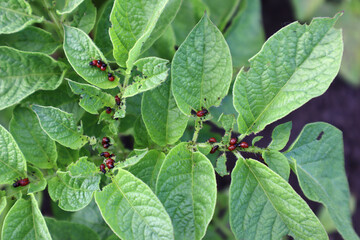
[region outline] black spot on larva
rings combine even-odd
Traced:
[[[324,133],[325,132],[321,131],[316,139],[317,140],[321,140],[322,137]]]

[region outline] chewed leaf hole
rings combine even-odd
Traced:
[[[316,139],[317,140],[321,140],[322,137],[324,133],[322,130]]]

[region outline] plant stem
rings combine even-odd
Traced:
[[[194,134],[192,140],[193,144],[195,144],[198,138],[199,133],[202,128],[203,124],[202,125],[202,120],[199,118],[197,118],[195,122],[195,129]]]
[[[48,4],[47,0],[43,0],[43,2],[45,6],[48,10],[49,16],[53,22],[56,26],[56,28],[55,29],[61,39],[63,39],[64,35],[63,33],[63,29],[59,21],[59,19],[52,7]]]

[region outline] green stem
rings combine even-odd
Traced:
[[[59,19],[52,7],[48,4],[47,0],[43,0],[44,5],[48,10],[49,16],[55,25],[56,27],[55,29],[61,39],[63,39],[64,35],[63,33],[63,29],[59,21]]]
[[[220,229],[222,232],[223,233],[226,235],[226,239],[233,239],[234,237],[234,236],[230,229],[220,221],[215,218],[213,218],[213,224],[214,224],[216,228]]]
[[[131,75],[127,73],[126,72],[125,77],[122,87],[120,83],[119,82],[119,86],[120,90],[122,96],[124,92],[126,87],[127,87],[129,80]]]
[[[195,129],[194,134],[192,140],[193,144],[195,144],[198,138],[199,133],[202,128],[203,124],[202,125],[202,120],[199,118],[197,118],[195,122]]]

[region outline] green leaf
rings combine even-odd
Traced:
[[[142,116],[144,123],[151,138],[155,143],[161,146],[164,146],[168,144],[173,144],[179,140],[182,136],[186,128],[188,121],[188,116],[184,115],[179,109],[176,104],[175,100],[171,91],[171,81],[169,77],[167,81],[160,86],[154,89],[143,94],[141,109],[142,111]]]
[[[90,228],[78,223],[76,223],[65,221],[59,221],[52,218],[50,218],[46,217],[45,219],[51,235],[52,240],[65,240],[63,239],[72,240],[84,239],[89,240],[100,240],[99,236]]]
[[[188,149],[187,143],[180,143],[169,152],[164,161],[160,170],[156,187],[156,193],[158,197],[171,217],[174,228],[175,239],[200,239],[205,235],[206,229],[213,215],[216,201],[216,181],[213,167],[208,159],[202,154],[198,152],[193,152]]]
[[[159,18],[157,21],[156,25],[152,32],[150,36],[146,41],[143,47],[143,51],[147,49],[152,45],[153,45],[158,38],[164,34],[171,23],[174,19],[179,9],[182,2],[182,0],[168,0],[166,5]]]
[[[107,93],[103,92],[98,88],[94,86],[86,84],[83,84],[72,81],[68,79],[67,78],[69,85],[74,93],[80,95],[80,100],[79,105],[88,112],[92,114],[98,114],[98,110],[100,109],[104,110],[104,107],[110,107],[114,106],[115,102],[114,97],[111,95]]]
[[[0,215],[1,215],[7,204],[7,200],[6,193],[5,191],[0,191]]]
[[[0,125],[0,150],[1,148],[0,155],[0,183],[3,184],[8,183],[6,184],[12,183],[13,180],[17,178],[26,176],[25,172],[27,170],[26,166],[26,162],[24,157],[17,144],[12,136],[4,127]]]
[[[214,23],[216,25],[222,30],[226,25],[227,23],[231,18],[234,13],[237,9],[238,6],[241,1],[239,0],[226,0],[221,2],[221,5],[219,5],[219,2],[215,0],[203,0],[204,3],[207,7],[207,11],[209,14],[210,18]]]
[[[56,12],[61,15],[70,13],[74,11],[84,0],[56,0],[55,4],[56,6],[57,11]]]
[[[44,90],[54,90],[59,86],[63,78],[63,74],[64,74],[61,63],[55,61],[50,57],[40,53],[29,53],[23,52],[7,47],[0,47],[0,64],[4,70],[0,72],[0,85],[2,86],[0,90],[0,110],[13,105],[17,103],[34,92],[41,89]]]
[[[37,118],[36,114],[28,108],[18,106],[14,109],[12,118],[10,122],[10,131],[12,135],[17,143],[25,158],[27,162],[29,162],[40,168],[47,169],[53,168],[56,164],[57,154],[55,142],[43,131],[41,127]]]
[[[106,89],[113,88],[117,86],[117,81],[112,82],[108,80],[108,72],[111,72],[110,67],[111,66],[107,66],[107,71],[102,71],[98,68],[94,66],[90,66],[89,62],[95,59],[99,60],[100,59],[107,64],[107,61],[101,52],[92,41],[86,33],[79,29],[71,27],[65,25],[64,28],[65,31],[64,48],[65,53],[68,60],[71,65],[78,74],[88,82],[98,87]]]
[[[171,71],[172,83],[172,90],[177,104],[181,111],[188,115],[191,109],[198,111],[204,108],[208,109],[212,106],[218,106],[223,98],[227,95],[230,86],[232,75],[231,55],[228,47],[222,34],[210,20],[206,14],[189,34],[187,38],[177,51],[174,57]]]
[[[233,129],[235,122],[236,122],[235,117],[233,114],[221,114],[218,120],[223,128],[224,128],[225,132],[222,139],[223,143],[227,144],[228,143],[230,142],[231,137],[231,133]]]
[[[77,126],[73,115],[56,108],[50,106],[46,107],[46,106],[33,105],[32,108],[37,115],[39,121],[42,128],[48,135],[52,139],[56,141],[62,145],[68,147],[72,149],[78,149],[85,145],[88,141],[90,137],[82,135],[82,126]]]
[[[259,0],[242,0],[240,4],[240,9],[234,18],[230,26],[225,33],[225,38],[229,46],[231,53],[233,65],[237,70],[241,67],[248,64],[248,59],[249,59],[260,50],[263,43],[265,39],[265,35],[262,24],[261,1]]]
[[[222,154],[217,158],[216,164],[216,168],[215,169],[218,174],[222,177],[230,174],[229,173],[227,170],[227,166],[226,165],[227,159],[225,154],[226,153]]]
[[[301,21],[305,21],[312,17],[313,17],[316,12],[316,10],[326,1],[324,0],[292,0],[291,2],[295,11],[294,10],[295,14],[297,20],[298,19]]]
[[[46,188],[47,182],[43,175],[43,173],[37,168],[29,165],[28,168],[28,174],[29,180],[31,184],[29,184],[28,194],[42,191]]]
[[[143,159],[148,152],[148,150],[146,149],[141,149],[137,151],[136,150],[138,149],[135,149],[135,156],[128,157],[125,161],[123,161],[116,163],[115,169],[119,168],[123,168],[130,167],[136,164],[142,159]]]
[[[68,15],[67,16],[65,20],[65,24],[82,30],[86,33],[89,33],[93,28],[95,24],[96,20],[96,9],[91,0],[84,0],[76,9],[75,11]]]
[[[134,63],[139,56],[145,42],[150,36],[168,0],[152,0],[144,2],[140,0],[129,1],[123,0],[115,0],[115,2],[110,17],[112,25],[109,32],[114,47],[114,51],[113,53],[117,63],[122,67],[126,67],[128,72],[132,69]]]
[[[269,151],[265,151],[262,156],[263,156],[264,159],[269,168],[273,170],[274,172],[278,174],[287,181],[288,181],[290,173],[290,167],[287,158],[281,153],[277,151],[273,151],[271,150]]]
[[[302,25],[297,22],[293,23],[282,29],[272,36],[264,45],[261,51],[250,60],[250,69],[246,72],[243,68],[239,73],[236,79],[233,90],[234,103],[235,109],[239,112],[238,125],[240,133],[247,135],[251,133],[256,133],[264,129],[265,126],[285,116],[311,99],[324,93],[338,72],[343,52],[341,30],[334,29],[333,26],[341,14],[337,14],[334,18],[315,18],[310,25]]]
[[[131,85],[127,86],[122,97],[125,98],[130,97],[135,95],[152,89],[156,87],[166,80],[168,73],[169,69],[167,66],[170,62],[167,60],[154,57],[144,58],[140,59],[133,64],[138,69],[136,70],[141,72],[141,76],[138,76]]]
[[[340,130],[329,124],[321,122],[307,124],[302,131],[299,136],[289,149],[286,155],[291,163],[291,166],[298,178],[299,183],[306,197],[314,201],[320,202],[326,206],[339,232],[346,239],[359,239],[352,227],[350,210],[349,206],[350,200],[350,196],[348,184],[344,167],[344,154],[342,138],[342,134]]]
[[[151,150],[139,161],[134,165],[130,166],[128,170],[130,172],[136,177],[140,179],[146,184],[155,192],[155,188],[157,179],[160,169],[161,166],[165,158],[165,154],[157,150]]]
[[[73,162],[76,162],[79,158],[79,150],[74,150],[63,146],[59,144],[56,144],[57,152],[58,153],[57,164],[59,168],[64,169],[70,164]]]
[[[257,136],[253,138],[252,141],[252,146],[255,146],[255,142],[256,143],[262,139],[264,137],[262,136]]]
[[[50,33],[40,28],[29,26],[21,31],[16,33],[4,35],[0,35],[0,45],[8,46],[22,51],[34,52],[38,52],[47,54],[51,54],[55,52],[55,50],[59,47],[61,43],[56,41]]]
[[[32,15],[32,10],[29,3],[23,0],[10,0],[6,1],[0,1],[0,34],[7,34],[16,32],[20,31],[25,28],[25,27],[34,23],[38,23],[42,22],[43,18],[44,17],[40,17]]]
[[[50,240],[51,238],[47,227],[44,219],[38,206],[38,204],[33,194],[30,194],[30,200],[19,199],[13,206],[8,213],[4,221],[1,238],[4,240],[12,240],[17,239],[30,240],[39,239]]]
[[[48,183],[48,189],[50,197],[54,201],[59,201],[59,207],[66,211],[77,211],[85,207],[89,204],[92,199],[93,193],[99,189],[100,178],[101,178],[96,169],[96,167],[93,163],[86,161],[86,158],[82,158],[74,165],[70,166],[67,172],[57,171],[57,176],[50,179]]]
[[[146,127],[143,120],[141,116],[139,116],[136,120],[134,124],[134,134],[135,144],[135,148],[139,149],[144,148],[146,148],[153,144],[153,143],[149,135],[148,134]]]
[[[275,127],[272,133],[272,140],[268,147],[269,148],[275,150],[281,150],[285,147],[289,140],[291,132],[292,126],[292,122],[290,121],[279,125]]]
[[[306,203],[292,188],[283,178],[276,174],[260,162],[250,159],[238,159],[236,166],[233,171],[231,176],[230,195],[230,222],[231,228],[237,239],[252,239],[256,240],[271,239],[280,239],[287,234],[297,239],[329,239],[323,227],[319,221]]]
[[[99,235],[101,239],[105,239],[114,233],[111,230],[106,224],[97,205],[96,205],[95,201],[91,201],[91,203],[83,209],[72,214],[71,218],[71,222],[82,224],[88,227],[94,231]],[[86,239],[83,237],[79,238],[82,239]]]
[[[173,232],[173,228],[169,217],[161,203],[148,186],[130,173],[120,168],[118,174],[112,178],[113,182],[108,185],[100,192],[95,192],[95,199],[104,219],[110,227],[120,238],[124,240],[153,238],[156,239],[174,239]]]
[[[105,57],[110,61],[114,61],[113,52],[113,48],[109,33],[109,30],[111,26],[110,18],[110,14],[114,3],[114,0],[110,0],[105,2],[100,9],[98,13],[98,20],[96,26],[95,24],[94,33],[94,41],[95,43],[104,54]]]

